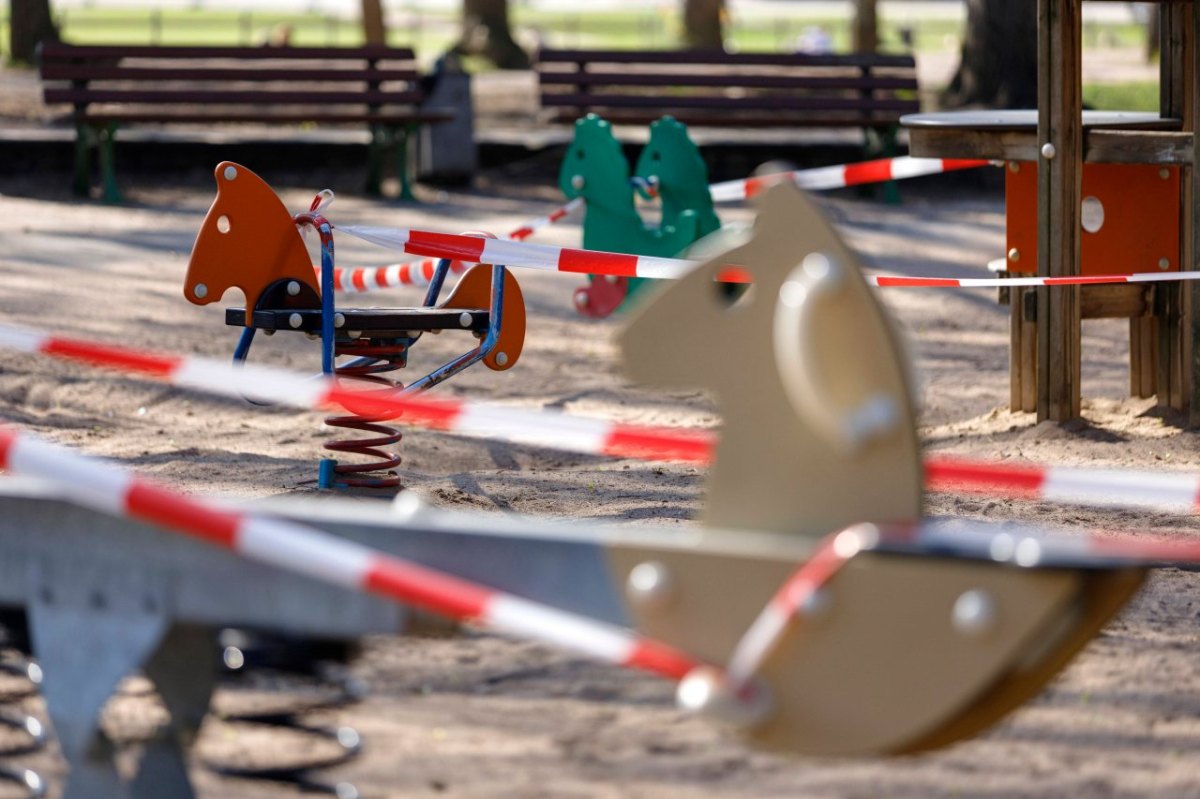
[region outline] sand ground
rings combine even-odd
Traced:
[[[315,719],[353,724],[367,737],[366,754],[332,775],[354,781],[365,796],[564,797],[1060,797],[1200,796],[1200,600],[1194,575],[1168,570],[1157,574],[1138,598],[1041,697],[982,738],[931,754],[894,760],[793,760],[759,753],[672,708],[669,685],[521,643],[478,634],[446,639],[374,639],[354,669],[370,686],[371,700]],[[0,231],[0,305],[5,321],[109,342],[228,358],[236,335],[223,325],[222,304],[197,309],[180,292],[187,255],[212,193],[203,180],[181,187],[138,186],[122,208],[78,202],[46,185],[0,185],[5,225]],[[882,296],[906,333],[919,381],[920,433],[929,450],[1001,460],[1188,471],[1200,464],[1200,440],[1145,400],[1126,399],[1127,340],[1120,321],[1085,325],[1084,423],[1059,428],[1007,410],[1007,317],[990,291],[891,290]],[[309,492],[325,435],[316,413],[266,410],[47,360],[3,354],[0,358],[0,416],[90,454],[107,456],[185,491],[252,497]],[[401,474],[409,490],[438,506],[630,525],[689,524],[703,499],[702,469],[575,456],[413,430],[405,433]],[[619,374],[612,337],[619,322],[584,320],[569,305],[577,277],[521,273],[530,319],[523,362],[505,374],[476,369],[438,389],[438,393],[645,423],[705,427],[718,423],[717,409],[699,392],[662,393],[631,386]],[[1002,204],[997,193],[927,194],[914,185],[900,207],[843,197],[822,203],[872,269],[919,275],[980,276],[985,262],[1003,252]],[[339,196],[329,215],[335,222],[503,232],[556,205],[553,192],[530,184],[502,189],[486,178],[475,192],[431,195],[418,206]],[[930,514],[1038,521],[1063,531],[1092,527],[1185,535],[1196,528],[1191,517],[1057,507],[1041,503],[933,495]],[[280,335],[257,343],[253,360],[316,372],[318,347],[301,337]],[[202,730],[200,751],[280,750],[283,741],[213,721]],[[198,767],[195,776],[204,797],[286,797],[295,790],[215,777]],[[450,333],[420,341],[409,368],[415,372],[468,345]],[[338,259],[344,265],[385,263],[390,255],[343,236]],[[325,175],[296,176],[281,196],[292,209],[305,207]],[[536,239],[548,243],[578,243],[579,225],[566,222]],[[418,293],[402,289],[363,304],[417,303]],[[721,213],[726,222],[749,220],[750,210],[734,207]],[[52,756],[31,759],[52,775],[62,768]]]

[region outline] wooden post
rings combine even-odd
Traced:
[[[1186,252],[1187,260],[1181,263],[1183,269],[1200,270],[1200,224],[1196,224],[1195,215],[1196,201],[1200,195],[1200,104],[1193,99],[1190,113],[1184,120],[1184,124],[1192,133],[1192,168],[1184,170],[1184,175],[1191,174],[1190,193],[1184,192],[1183,201],[1183,228],[1179,231],[1185,248],[1190,244],[1190,252]],[[1188,396],[1188,428],[1200,427],[1200,287],[1189,282],[1187,327],[1191,351],[1187,360],[1188,370],[1186,375]],[[1191,6],[1187,6],[1192,18],[1189,28],[1191,33],[1192,56],[1190,60],[1192,88],[1188,95],[1193,94],[1200,81],[1200,14]]]
[[[1192,387],[1190,362],[1192,349],[1190,325],[1193,289],[1176,284],[1163,284],[1157,292],[1155,313],[1158,318],[1158,365],[1157,384],[1158,406],[1184,411],[1188,409]],[[1190,4],[1167,4],[1161,12],[1160,114],[1180,118],[1185,130],[1193,130],[1194,101],[1192,97],[1193,85],[1192,8]],[[1191,214],[1193,190],[1186,171],[1180,189],[1181,238],[1178,258],[1181,269],[1192,269],[1193,236],[1195,225]]]
[[[1081,52],[1081,0],[1038,0],[1038,147],[1040,152],[1038,175],[1038,269],[1040,275],[1065,276],[1079,274],[1082,151]],[[1080,375],[1081,371],[1079,287],[1038,287],[1037,322],[1038,350],[1037,377],[1037,420],[1066,421],[1080,416]]]

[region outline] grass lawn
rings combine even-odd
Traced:
[[[291,29],[291,43],[298,45],[352,46],[363,41],[357,20],[311,13],[282,14],[253,11],[242,12],[200,9],[147,9],[77,8],[59,10],[58,18],[64,40],[79,43],[191,44],[257,44],[285,25]],[[549,13],[514,5],[513,22],[518,35],[532,45],[536,41],[558,47],[591,46],[622,48],[661,48],[673,46],[680,40],[678,14],[658,7],[634,11],[607,11],[588,13]],[[792,50],[805,31],[820,28],[839,52],[849,48],[849,19],[818,16],[789,5],[781,5],[781,14],[770,17],[733,17],[728,32],[729,46],[742,50]],[[390,44],[413,47],[430,60],[451,44],[456,33],[457,15],[444,12],[408,9],[396,16],[389,37]],[[909,34],[917,50],[958,47],[959,26],[951,21],[933,20],[914,25]],[[899,25],[884,18],[880,22],[881,51],[907,50]],[[0,16],[0,55],[7,49],[7,18]]]

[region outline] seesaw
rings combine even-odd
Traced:
[[[9,578],[0,581],[5,603],[28,607],[62,592],[63,615],[33,616],[35,643],[81,618],[123,628],[140,614],[149,617],[127,646],[108,647],[105,675],[72,674],[88,701],[54,699],[57,714],[80,729],[76,757],[97,759],[89,711],[119,675],[149,658],[164,664],[176,643],[166,632],[176,620],[201,628],[236,623],[288,627],[290,600],[279,606],[205,610],[204,591],[222,592],[231,555],[151,533],[143,524],[166,527],[259,561],[338,586],[460,616],[677,679],[681,704],[736,728],[758,746],[816,756],[896,754],[934,748],[977,733],[1032,696],[1119,610],[1154,565],[1196,566],[1200,547],[1123,538],[1047,537],[1035,530],[964,523],[951,530],[921,522],[921,466],[904,354],[857,261],[811,204],[793,188],[769,190],[751,238],[654,292],[619,339],[630,376],[658,385],[706,387],[715,393],[725,421],[700,528],[620,529],[460,515],[410,507],[403,510],[291,499],[268,505],[271,515],[219,508],[142,485],[107,465],[96,473],[9,433],[0,437],[3,467],[66,484],[36,512],[22,514],[0,541]],[[714,280],[731,263],[753,276],[755,290],[733,305]],[[95,510],[138,521],[105,524],[107,553],[84,558],[88,528],[100,525]],[[330,596],[329,620],[351,635],[370,624],[368,614],[348,621],[346,607]],[[86,504],[94,511],[52,524],[37,521],[65,502]],[[203,579],[166,579],[200,557],[217,560]],[[71,653],[47,650],[45,671],[69,669]],[[111,572],[113,596],[94,602],[88,589]],[[26,351],[42,351],[38,336],[25,336]],[[161,377],[177,359],[163,358],[154,368]],[[30,568],[61,582],[29,581]],[[334,537],[295,528],[299,520]],[[199,367],[182,383],[201,384]],[[184,706],[193,722],[200,702]],[[8,498],[6,510],[29,500]]]
[[[185,298],[199,306],[219,301],[231,287],[243,291],[245,307],[226,309],[226,324],[244,329],[234,354],[234,361],[246,360],[257,331],[302,333],[320,339],[322,372],[382,392],[427,390],[480,362],[496,372],[512,368],[520,358],[525,333],[525,308],[518,281],[501,265],[478,265],[466,270],[445,299],[440,296],[453,262],[443,258],[431,274],[422,306],[403,308],[346,308],[337,306],[334,288],[335,257],[332,227],[321,214],[321,194],[309,212],[292,216],[264,180],[243,166],[225,161],[216,167],[217,196],[205,218],[192,251],[184,286]],[[394,471],[402,459],[386,449],[401,441],[400,431],[388,423],[394,416],[363,411],[361,402],[345,404],[344,412],[326,419],[327,426],[364,432],[369,437],[328,441],[324,448],[336,453],[351,453],[370,458],[366,463],[346,463],[327,458],[321,461],[317,482],[321,488],[357,486],[376,488],[398,487],[399,480]],[[389,375],[407,365],[410,350],[423,334],[454,330],[471,334],[479,342],[459,356],[404,386]],[[301,231],[315,228],[320,238],[320,265],[316,273]]]

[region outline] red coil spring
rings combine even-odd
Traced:
[[[334,470],[340,485],[357,487],[392,488],[401,486],[399,477],[394,471],[401,463],[402,457],[383,448],[397,446],[402,438],[401,431],[383,422],[397,417],[355,413],[353,407],[346,406],[347,415],[326,417],[325,423],[332,427],[375,434],[372,438],[342,439],[330,441],[324,444],[325,449],[337,453],[355,454],[372,460],[365,463],[337,463]],[[371,358],[371,362],[358,365],[335,366],[336,378],[385,386],[385,393],[392,393],[402,385],[383,375],[404,367],[406,360],[406,345],[396,342],[380,343],[365,339],[347,342],[339,341],[335,348],[335,356],[354,356],[358,358]],[[376,392],[365,390],[364,395],[369,396]]]

